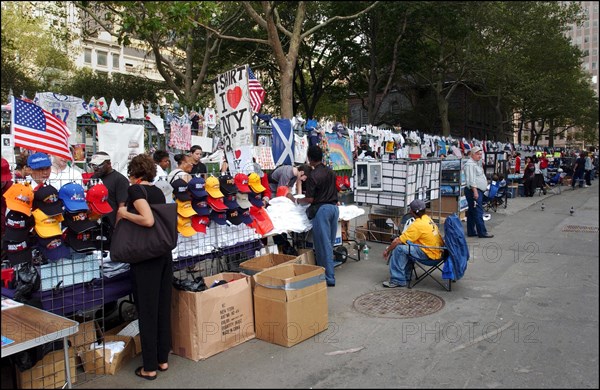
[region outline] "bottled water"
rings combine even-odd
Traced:
[[[363,256],[365,260],[368,260],[369,258],[369,248],[366,244],[363,250]]]

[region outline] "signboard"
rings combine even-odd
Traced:
[[[243,165],[248,161],[252,161],[253,154],[245,155],[253,152],[254,141],[250,97],[248,90],[248,67],[245,65],[218,75],[213,86],[222,139],[229,166],[230,173],[234,175],[243,171]],[[235,158],[231,162],[230,157]]]

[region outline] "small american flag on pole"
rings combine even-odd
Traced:
[[[65,122],[35,104],[13,97],[12,106],[11,130],[15,142],[15,146],[19,146],[29,150],[33,150],[64,158],[68,160],[73,160],[69,147],[68,141],[70,133]]]
[[[250,67],[248,65],[248,90],[250,95],[250,99],[252,110],[257,113],[259,112],[265,97],[266,93],[262,86],[256,78]]]

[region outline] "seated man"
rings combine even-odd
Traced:
[[[390,257],[389,261],[390,277],[390,281],[383,281],[383,286],[389,288],[406,287],[410,281],[410,275],[413,265],[408,261],[414,261],[413,258],[427,265],[435,265],[430,262],[441,260],[443,253],[443,249],[423,248],[413,245],[409,248],[408,243],[432,247],[442,247],[444,244],[442,237],[437,226],[425,212],[426,208],[425,202],[419,199],[415,199],[410,204],[410,211],[415,220],[402,234],[401,236],[392,241],[389,247],[384,251],[383,255],[386,260]],[[411,257],[408,256],[409,252]]]

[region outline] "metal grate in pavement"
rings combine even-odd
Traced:
[[[563,233],[564,232],[572,232],[593,233],[598,233],[599,231],[599,227],[588,226],[576,225],[567,225],[562,228]]]
[[[396,289],[374,291],[363,295],[355,299],[353,305],[354,309],[364,314],[375,317],[392,318],[413,318],[420,317],[435,313],[444,307],[445,302],[441,297],[427,292],[402,288],[394,288]]]

